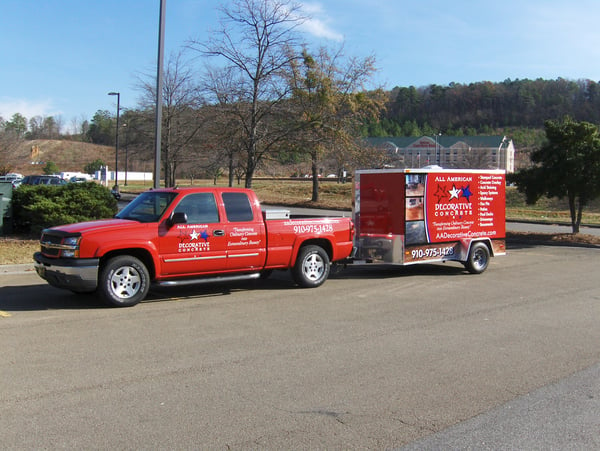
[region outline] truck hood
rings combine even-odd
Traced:
[[[114,218],[116,219],[107,219],[70,224],[53,227],[48,230],[57,230],[69,233],[79,233],[83,234],[99,232],[105,232],[113,230],[124,231],[134,229],[145,229],[149,224],[143,224],[136,221]]]

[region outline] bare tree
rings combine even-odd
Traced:
[[[28,139],[56,139],[60,138],[60,130],[62,126],[62,120],[51,116],[36,116],[29,119],[29,131],[27,135]]]
[[[244,130],[236,112],[239,108],[237,104],[237,94],[231,91],[231,87],[236,86],[231,77],[232,71],[225,69],[217,69],[207,68],[203,82],[204,89],[212,95],[214,105],[208,106],[204,108],[207,126],[205,138],[205,147],[207,147],[207,155],[211,161],[219,161],[222,167],[227,167],[228,173],[229,186],[233,186],[234,179],[242,167],[245,175],[246,162],[244,144]]]
[[[194,153],[194,141],[203,125],[203,121],[200,118],[200,110],[204,102],[199,88],[195,82],[191,65],[183,59],[181,52],[170,57],[164,74],[163,93],[163,114],[162,153],[165,182],[165,186],[175,186],[177,171],[181,163],[191,160]],[[156,88],[152,76],[140,80],[140,88],[143,92],[142,109],[149,112],[156,103]],[[146,119],[151,121],[151,115],[145,115]]]
[[[288,94],[288,86],[285,82],[285,74],[297,56],[295,49],[300,45],[296,29],[305,19],[300,13],[300,5],[288,0],[234,0],[230,5],[219,7],[222,17],[221,28],[211,36],[207,42],[190,41],[189,47],[208,57],[215,57],[224,64],[222,73],[227,73],[226,83],[207,83],[214,98],[224,105],[223,96],[228,95],[226,113],[237,121],[242,134],[240,138],[246,154],[246,187],[250,188],[255,171],[261,159],[274,150],[277,143],[286,136],[288,129],[274,119],[280,112],[279,107]]]

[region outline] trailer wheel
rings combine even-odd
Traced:
[[[319,246],[313,245],[309,245],[300,249],[296,262],[292,270],[292,274],[295,281],[299,286],[306,288],[314,288],[320,286],[327,280],[330,270],[330,263],[328,255],[324,249]]]
[[[470,273],[475,274],[479,274],[484,272],[489,265],[490,257],[490,253],[489,249],[486,244],[479,242],[472,245],[467,261],[464,264],[466,268]]]
[[[144,264],[138,259],[132,256],[123,255],[115,257],[109,260],[101,271],[99,281],[99,294],[103,301],[113,306],[122,307],[127,307],[135,305],[145,298],[149,290],[150,278],[148,270]]]

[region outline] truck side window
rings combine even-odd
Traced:
[[[185,196],[175,209],[175,212],[184,212],[187,216],[187,222],[193,224],[203,224],[219,222],[219,217],[214,195],[211,193],[196,193]]]
[[[230,192],[232,193],[223,193],[222,196],[224,203],[228,221],[233,222],[244,222],[253,221],[254,217],[253,211],[248,197],[246,193]]]

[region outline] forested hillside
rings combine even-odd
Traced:
[[[588,80],[579,80],[575,81],[559,78],[555,80],[508,80],[499,83],[481,82],[466,84],[453,83],[447,86],[433,85],[417,88],[413,86],[407,87],[397,87],[389,92],[389,100],[378,124],[371,124],[367,132],[371,136],[415,136],[442,133],[448,135],[496,134],[499,130],[541,129],[546,119],[559,119],[568,115],[579,121],[600,122],[600,85],[596,82]]]

